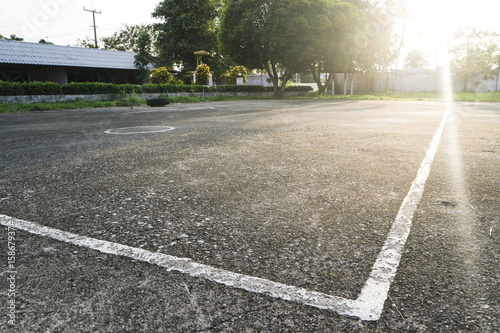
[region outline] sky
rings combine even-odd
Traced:
[[[447,59],[446,52],[446,47],[449,36],[461,26],[470,27],[492,31],[500,34],[500,0],[400,0],[401,7],[408,9],[409,17],[405,29],[404,40],[403,38],[404,45],[398,66],[399,70],[403,67],[404,59],[406,53],[411,50],[418,50],[427,55],[428,67],[432,69]],[[402,31],[401,21],[398,26],[400,31]]]
[[[0,0],[0,34],[7,37],[13,34],[23,38],[28,42],[37,42],[42,39],[61,45],[75,45],[78,38],[83,39],[87,37],[94,39],[93,20],[92,13],[83,10],[85,9],[101,11],[101,14],[96,14],[97,38],[109,36],[121,28],[122,22],[131,25],[154,22],[151,13],[162,0],[13,0]]]
[[[84,11],[84,7],[90,10],[96,9],[102,14],[96,14],[97,38],[109,36],[120,29],[123,23],[130,25],[155,22],[151,14],[161,0],[6,0],[0,0],[0,34],[7,37],[13,34],[22,37],[29,42],[37,42],[42,39],[61,45],[75,45],[78,38],[82,39],[87,38],[93,39],[94,34],[93,29],[92,13]],[[418,49],[427,55],[430,69],[434,67],[441,57],[442,49],[446,42],[446,37],[460,25],[473,26],[490,30],[500,33],[500,0],[396,0],[396,10],[407,9],[411,16],[406,25],[403,47],[398,68],[402,67],[405,55],[409,50]]]

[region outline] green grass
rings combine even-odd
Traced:
[[[338,95],[334,96],[328,95],[315,97],[319,99],[348,100],[402,100],[425,101],[439,101],[443,99],[442,93],[436,92],[412,92],[402,93],[396,92],[394,93],[382,93],[358,95],[346,95],[348,96]],[[454,101],[466,101],[489,102],[500,102],[500,92],[477,93],[461,92],[454,92]]]
[[[27,104],[23,103],[9,104],[0,104],[0,113],[12,112],[31,111],[58,110],[67,109],[99,108],[117,106],[117,102],[111,101],[98,101],[94,102],[74,101],[67,101],[65,102],[37,103],[33,103]]]
[[[456,93],[455,96],[455,101],[466,101],[487,102],[500,102],[500,91],[496,91],[498,92],[478,93]]]
[[[131,96],[123,100],[119,99],[114,101],[97,101],[93,102],[75,101],[23,104],[25,103],[9,104],[0,104],[0,113],[30,111],[58,110],[69,109],[99,108],[121,106],[137,106],[146,105],[146,100],[141,100],[134,96]],[[305,99],[328,100],[403,100],[426,101],[438,101],[442,100],[442,95],[437,92],[417,92],[413,93],[385,93],[343,96],[339,95],[333,96],[329,95],[319,96],[312,94],[308,96],[288,97],[283,97],[280,99]],[[219,101],[244,100],[257,99],[273,99],[273,97],[245,96],[240,96],[224,97],[220,96],[208,96],[199,98],[192,96],[183,96],[170,98],[171,103],[189,103]],[[500,92],[477,93],[457,92],[454,95],[454,101],[493,102],[500,102]]]

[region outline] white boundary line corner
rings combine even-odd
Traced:
[[[445,113],[431,143],[408,193],[400,208],[383,247],[374,264],[370,275],[357,299],[352,300],[317,292],[264,279],[241,274],[197,263],[187,258],[181,258],[145,250],[107,241],[95,239],[48,227],[0,214],[0,225],[26,231],[32,234],[46,237],[109,254],[127,257],[163,267],[170,271],[175,271],[195,277],[202,278],[234,288],[238,288],[254,293],[264,294],[272,297],[304,304],[367,321],[375,321],[380,318],[392,282],[395,276],[411,226],[413,217],[424,191],[424,186],[429,175],[431,166],[439,146],[444,128],[451,109]]]

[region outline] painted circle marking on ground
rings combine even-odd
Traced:
[[[174,127],[166,126],[139,126],[137,127],[127,127],[114,129],[110,129],[104,132],[107,134],[126,135],[144,134],[166,132],[171,131],[175,129]]]

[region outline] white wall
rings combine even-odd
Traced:
[[[442,72],[438,71],[428,71],[417,69],[407,69],[407,70],[388,73],[378,73],[371,77],[360,73],[355,73],[353,78],[354,82],[354,91],[358,92],[369,91],[371,87],[377,91],[384,91],[388,90],[402,92],[437,91],[442,91],[444,81]],[[500,81],[497,88],[495,90],[497,83],[497,77],[495,76],[485,79],[483,73],[475,72],[468,81],[467,86],[467,91],[482,92],[500,90]],[[464,87],[463,79],[454,76],[452,77],[453,87],[455,91],[462,91]],[[344,74],[335,74],[336,91],[343,91],[344,78]],[[348,94],[350,89],[350,75],[348,75],[347,86]],[[372,85],[367,83],[372,80]]]

